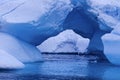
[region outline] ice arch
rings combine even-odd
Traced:
[[[103,46],[100,38],[105,32],[101,30],[100,31],[99,24],[97,19],[97,15],[92,15],[94,14],[89,12],[91,11],[88,11],[89,5],[87,5],[87,0],[81,1],[83,0],[33,0],[35,1],[31,0],[11,0],[13,1],[9,1],[4,4],[1,5],[1,15],[0,13],[1,19],[1,27],[0,31],[10,34],[18,38],[19,39],[29,43],[33,45],[38,45],[42,43],[43,41],[52,36],[54,36],[63,31],[67,29],[72,29],[77,33],[81,35],[86,38],[88,38],[91,40],[89,46],[89,51],[101,51],[103,50]],[[33,5],[34,4],[36,5]],[[10,5],[12,6],[9,6]],[[86,7],[83,7],[84,6]],[[94,45],[95,44],[97,45]]]
[[[0,29],[1,35],[6,36],[4,33],[8,33],[6,34],[10,36],[9,37],[15,38],[16,41],[20,43],[16,43],[16,44],[22,44],[23,48],[20,50],[25,50],[25,54],[28,52],[30,52],[29,49],[34,49],[36,53],[40,53],[36,47],[34,46],[36,46],[42,43],[42,42],[50,37],[54,36],[63,31],[67,29],[71,29],[75,31],[77,33],[81,35],[86,38],[88,38],[90,39],[90,43],[88,47],[88,50],[91,52],[98,51],[102,51],[103,49],[103,45],[101,39],[101,37],[106,31],[100,29],[100,26],[107,26],[105,25],[100,24],[100,23],[97,18],[97,15],[93,15],[88,9],[89,6],[87,5],[86,1],[76,0],[35,0],[9,0],[5,2],[7,3],[0,3],[3,5],[0,5],[0,27],[1,25]],[[23,62],[27,62],[28,61],[23,61],[22,56],[19,60]],[[12,49],[11,54],[14,53],[14,49]],[[83,7],[84,4],[87,7]],[[40,59],[42,58],[38,58],[38,60]],[[17,49],[18,51],[19,49],[19,48]],[[32,59],[31,57],[30,61]],[[83,5],[80,4],[82,3]],[[8,52],[9,54],[9,49]],[[17,54],[13,55],[14,56]],[[20,46],[21,49],[21,45]]]

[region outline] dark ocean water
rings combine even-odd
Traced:
[[[44,55],[44,59],[46,59],[42,62],[41,62],[26,64],[26,67],[24,69],[18,70],[0,70],[0,80],[120,80],[120,66],[117,66],[107,63],[104,62],[98,63],[94,60],[96,58],[91,56],[89,57],[74,55]],[[92,59],[91,61],[89,60]]]

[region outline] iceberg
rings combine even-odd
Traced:
[[[24,63],[26,62],[30,62],[39,61],[43,58],[41,58],[41,53],[38,49],[39,48],[42,52],[61,52],[59,51],[66,52],[72,52],[76,51],[84,53],[87,48],[89,53],[94,53],[92,52],[99,51],[104,52],[108,59],[113,63],[114,63],[113,59],[117,60],[116,56],[119,52],[118,48],[114,49],[110,52],[113,56],[114,57],[109,57],[109,52],[108,50],[112,47],[108,46],[112,44],[109,43],[110,40],[113,45],[117,45],[114,41],[114,39],[110,39],[111,37],[115,37],[115,39],[120,40],[116,37],[119,37],[120,33],[119,25],[120,17],[120,4],[119,6],[120,1],[118,0],[111,0],[107,1],[103,0],[98,1],[94,0],[4,0],[0,1],[0,38],[0,50],[4,51],[9,55],[13,56],[15,58],[19,61]],[[112,54],[112,53],[115,49],[116,55]],[[72,30],[67,30],[67,29],[71,29]],[[106,33],[110,33],[111,34],[106,34]],[[39,47],[37,48],[36,47],[37,45]],[[114,64],[118,64],[120,63],[116,63]],[[53,47],[50,46],[53,45]]]
[[[86,0],[85,1],[77,0],[50,0],[52,1],[46,0],[29,0],[17,1],[19,2],[13,0],[8,2],[6,6],[5,3],[1,9],[2,10],[4,10],[4,8],[11,8],[9,9],[5,9],[5,12],[7,12],[3,15],[1,15],[1,27],[0,31],[10,34],[15,37],[28,43],[36,46],[40,44],[44,41],[50,37],[55,36],[61,32],[67,29],[71,29],[78,34],[85,38],[89,38],[90,39],[90,43],[88,49],[88,50],[93,51],[102,51],[103,49],[103,47],[101,39],[100,39],[103,34],[104,34],[99,28],[99,24],[97,19],[96,17],[98,16],[90,16],[93,14],[89,12],[87,7],[85,9],[82,4],[84,4],[86,7],[87,5]],[[8,5],[12,4],[13,3],[11,2],[15,3],[10,7]],[[35,5],[32,4],[34,3]],[[18,5],[20,6],[15,6]],[[96,45],[93,44],[95,43]],[[99,45],[99,49],[98,47]],[[10,2],[12,3],[9,3]],[[14,5],[15,4],[17,5]]]
[[[110,34],[105,34],[102,38],[102,39],[104,46],[104,53],[108,59],[111,63],[116,65],[120,65],[120,61],[119,63],[120,57],[120,48],[119,50],[120,42],[120,36],[112,33]]]
[[[0,50],[0,69],[19,69],[24,68],[24,64],[11,55],[8,53],[2,50]]]
[[[67,53],[72,52],[78,52],[83,53],[87,51],[87,48],[89,44],[89,39],[84,38],[77,34],[71,30],[66,30],[62,32],[61,33],[54,37],[52,37],[46,40],[40,45],[37,47],[39,48],[41,52],[50,52],[54,53],[65,52]],[[51,46],[52,44],[52,48]]]
[[[14,57],[20,61],[25,63],[26,62],[30,62],[41,61],[42,60],[41,53],[36,47],[23,41],[19,40],[12,36],[6,33],[0,33],[0,42],[1,46],[0,44],[0,50],[4,51],[10,55],[14,56]]]

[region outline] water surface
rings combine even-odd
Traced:
[[[73,55],[66,55],[68,56],[60,55],[56,55],[52,56],[50,55],[48,56],[44,56],[45,60],[46,61],[41,62],[26,64],[26,67],[24,69],[18,70],[0,70],[0,80],[120,80],[120,66],[110,65],[112,64],[102,62],[100,63],[95,62],[97,61],[89,61],[90,58],[88,58],[83,56]]]

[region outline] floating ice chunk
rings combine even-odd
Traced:
[[[8,34],[4,33],[0,33],[0,49],[5,51],[16,58],[17,59],[22,62],[31,62],[38,61],[42,60],[40,51],[34,46],[32,45],[17,39],[14,37]]]
[[[119,49],[120,45],[120,36],[115,34],[110,33],[112,34],[107,34],[102,37],[102,39],[104,46],[104,53],[110,62],[117,65],[120,65],[120,47]]]
[[[2,50],[0,50],[0,69],[17,69],[24,68],[24,64],[22,63],[14,57],[8,53]]]

